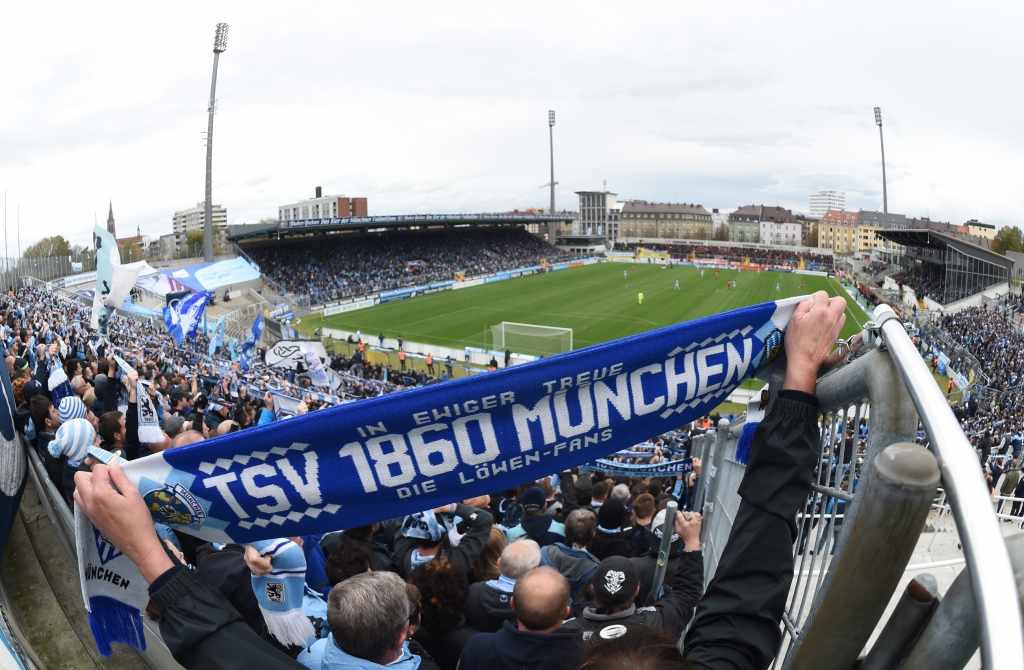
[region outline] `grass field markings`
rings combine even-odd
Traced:
[[[837,285],[836,279],[829,277],[828,282],[832,289],[837,291],[836,295],[846,297],[846,291],[841,285]],[[849,302],[848,300],[846,310],[849,314],[849,315],[858,326],[859,328],[863,329],[864,322],[862,322],[856,317],[856,313],[850,306]]]

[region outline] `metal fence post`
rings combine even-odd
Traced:
[[[873,462],[874,477],[864,486],[861,509],[855,520],[846,549],[831,568],[835,577],[823,598],[813,621],[801,637],[801,643],[790,667],[796,670],[819,670],[823,668],[850,668],[854,664],[884,611],[912,554],[930,508],[940,476],[936,458],[922,446],[899,442],[886,448]]]
[[[933,575],[921,574],[911,580],[885,626],[861,666],[861,670],[892,670],[910,645],[916,638],[939,602],[938,582]]]

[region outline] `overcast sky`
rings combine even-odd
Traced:
[[[170,233],[172,213],[204,199],[206,113],[215,23],[230,23],[229,47],[220,60],[214,140],[214,199],[236,224],[276,215],[277,206],[312,196],[318,184],[329,194],[369,197],[370,214],[500,211],[548,204],[548,110],[557,110],[555,157],[559,207],[578,208],[574,191],[607,188],[623,198],[695,203],[726,209],[756,202],[806,212],[809,193],[820,188],[845,189],[848,209],[881,209],[881,163],[872,107],[883,108],[890,211],[961,223],[971,217],[1000,225],[1018,224],[1024,212],[1020,6],[1016,3],[872,2],[845,3],[735,2],[549,2],[323,2],[9,3],[0,24],[0,188],[7,191],[8,244],[14,256],[18,203],[22,246],[54,233],[87,244],[94,216],[103,222],[111,199],[120,235]]]

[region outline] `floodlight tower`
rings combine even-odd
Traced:
[[[214,57],[210,99],[208,107],[209,118],[208,122],[206,168],[204,227],[204,261],[213,263],[214,253],[212,215],[212,142],[214,115],[216,111],[216,85],[219,56],[226,48],[229,28],[227,23],[218,23],[216,27],[215,38],[213,49]]]
[[[550,161],[551,172],[550,181],[550,207],[549,216],[556,216],[555,201],[555,184],[553,154],[553,128],[555,124],[555,110],[549,110],[549,127]],[[556,226],[555,221],[548,222],[548,240],[551,245],[555,244]]]
[[[879,127],[881,149],[882,165],[883,189],[883,213],[887,213],[887,201],[886,178],[885,169],[884,146],[884,140],[882,130],[882,119],[880,107],[874,107],[875,124]]]

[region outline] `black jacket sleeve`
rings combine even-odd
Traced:
[[[796,514],[807,501],[813,472],[819,456],[816,397],[803,393],[782,391],[756,431],[746,472],[739,489],[741,501],[731,533],[716,572],[697,608],[694,622],[685,639],[685,655],[688,660],[715,670],[761,670],[767,667],[778,651],[781,640],[780,623],[793,576],[792,546],[797,533]]]
[[[571,512],[578,508],[578,500],[576,494],[574,480],[574,475],[567,473],[562,473],[559,486],[562,496],[562,503],[561,507],[558,511],[557,520],[563,522]]]
[[[680,636],[693,614],[693,610],[701,596],[703,585],[703,554],[699,551],[681,553],[670,591],[652,605],[656,614],[660,615],[661,621],[656,624],[671,632],[675,636]]]
[[[103,404],[106,412],[118,410],[118,397],[119,389],[123,384],[116,376],[116,371],[112,370],[104,387],[104,391]]]
[[[472,572],[475,563],[487,544],[493,524],[493,517],[489,511],[458,503],[455,510],[455,515],[461,518],[467,525],[466,532],[459,543],[458,547],[453,547],[449,555],[452,561],[460,566],[468,572]]]
[[[140,457],[140,449],[141,445],[138,435],[138,403],[129,403],[125,415],[125,436],[123,444],[127,460],[134,460]]]
[[[162,638],[176,660],[188,670],[223,669],[251,670],[255,668],[277,670],[306,670],[304,666],[260,638],[244,620],[220,592],[201,581],[187,568],[176,566],[154,581],[150,588],[150,598],[161,609],[160,630]]]

